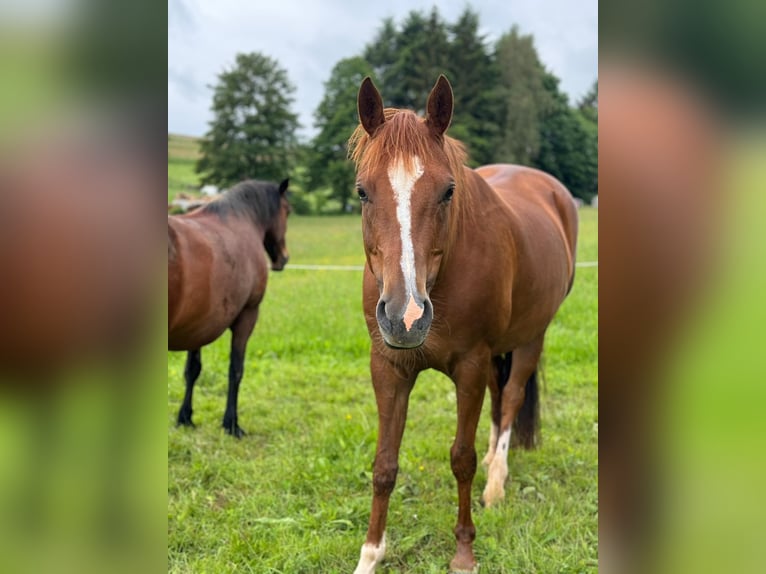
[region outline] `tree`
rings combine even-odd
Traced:
[[[427,95],[439,74],[445,73],[453,85],[455,104],[450,135],[467,145],[470,165],[508,162],[539,167],[560,179],[574,195],[587,200],[597,192],[598,135],[598,87],[597,82],[575,107],[570,106],[566,95],[559,90],[559,79],[546,70],[539,57],[532,36],[521,34],[516,26],[502,36],[491,50],[479,32],[479,16],[467,7],[454,23],[444,23],[436,7],[428,13],[411,11],[400,25],[386,18],[372,42],[366,46],[363,58],[353,58],[339,62],[326,86],[326,96],[315,115],[320,133],[314,141],[310,171],[311,187],[331,186],[333,195],[346,208],[352,185],[353,172],[345,161],[345,140],[357,122],[355,105],[360,79],[366,74],[373,75],[384,89],[385,105],[393,107],[412,109],[422,114]]]
[[[577,108],[582,114],[584,118],[596,124],[598,123],[598,80],[595,80],[591,88],[582,98],[578,104]]]
[[[446,74],[453,85],[455,96],[455,112],[449,134],[462,141],[469,150],[469,161],[473,164],[488,163],[492,161],[499,132],[497,118],[500,111],[497,83],[497,73],[484,39],[479,33],[479,16],[467,7],[453,24],[448,24],[441,17],[436,6],[429,13],[411,11],[398,27],[391,18],[386,19],[374,40],[365,49],[364,56],[373,68],[375,75],[386,88],[384,95],[386,106],[411,109],[423,114],[427,95],[440,74]]]
[[[372,75],[384,82],[390,79],[387,74],[388,70],[396,60],[398,31],[392,18],[386,18],[372,43],[368,44],[365,48],[363,55],[364,60],[372,67],[373,73]]]
[[[448,51],[448,66],[447,73],[454,90],[454,114],[449,134],[462,141],[468,149],[470,163],[476,165],[493,163],[495,154],[495,145],[500,133],[497,118],[501,111],[502,100],[497,85],[498,74],[485,42],[485,38],[479,34],[479,15],[467,7],[455,23],[449,26],[451,36]]]
[[[544,86],[553,103],[542,117],[539,126],[539,151],[533,162],[533,165],[557,177],[575,197],[588,201],[597,193],[597,169],[598,165],[597,148],[597,127],[578,110],[569,106],[567,96],[559,90],[559,80],[553,74],[545,73]]]
[[[580,101],[577,107],[582,127],[585,133],[585,144],[583,149],[584,157],[587,167],[588,172],[585,179],[590,182],[588,186],[589,190],[594,195],[598,193],[598,80],[596,79],[591,88]]]
[[[364,77],[372,74],[372,67],[360,56],[339,61],[332,70],[330,78],[325,84],[325,94],[315,113],[315,126],[320,130],[313,141],[308,167],[309,185],[310,189],[328,185],[331,189],[331,196],[340,201],[343,213],[347,210],[354,186],[355,172],[353,164],[348,160],[346,142],[358,123],[356,104],[358,89]]]
[[[365,59],[372,65],[377,77],[386,88],[384,96],[386,106],[411,109],[423,113],[429,92],[439,75],[448,69],[449,60],[447,27],[435,6],[428,16],[418,11],[411,11],[398,31],[390,19],[384,20],[384,25],[372,43],[365,50]]]
[[[214,118],[210,123],[210,128],[201,145],[201,157],[196,166],[196,171],[201,174],[201,183],[222,186],[230,186],[243,179],[252,178],[279,180],[286,178],[293,159],[292,155],[296,144],[295,132],[299,125],[296,115],[291,110],[295,88],[289,81],[286,71],[274,60],[258,53],[237,54],[235,67],[221,73],[215,86],[212,107]]]
[[[504,103],[499,119],[501,130],[497,144],[497,161],[501,161],[529,165],[538,154],[540,149],[540,119],[549,109],[553,103],[550,95],[544,86],[546,72],[538,56],[532,35],[521,35],[515,24],[510,31],[502,36],[496,45],[495,56],[499,72],[500,89]]]

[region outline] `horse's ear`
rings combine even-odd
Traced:
[[[442,74],[438,79],[431,91],[428,97],[426,111],[426,123],[433,131],[437,136],[441,136],[449,126],[451,121],[453,109],[453,92],[450,84],[446,77]]]
[[[289,178],[285,178],[279,185],[279,191],[280,195],[284,195],[288,187],[289,183]]]
[[[362,81],[358,95],[358,111],[360,122],[367,133],[372,137],[375,132],[385,121],[382,98],[369,76]]]

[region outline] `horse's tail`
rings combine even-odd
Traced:
[[[539,431],[540,427],[539,404],[538,369],[536,368],[532,373],[526,383],[524,401],[518,412],[513,424],[511,436],[512,436],[512,446],[516,448],[520,447],[529,450],[534,449],[539,443]]]

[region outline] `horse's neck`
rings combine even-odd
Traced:
[[[266,232],[267,234],[267,229],[265,225],[253,222],[251,226],[253,230],[256,240],[259,244],[263,244],[265,240]]]
[[[497,230],[502,229],[512,230],[517,216],[512,206],[501,197],[480,174],[470,168],[464,167],[465,185],[465,199],[466,204],[462,210],[460,216],[463,220],[460,224],[465,228],[473,229],[484,228]]]
[[[256,218],[243,214],[229,214],[223,215],[206,213],[202,210],[186,216],[189,219],[197,219],[205,226],[205,222],[218,233],[231,234],[241,241],[251,241],[257,244],[263,244],[267,230],[266,226],[258,222]]]

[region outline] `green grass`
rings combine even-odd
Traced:
[[[249,434],[240,442],[225,435],[219,425],[225,404],[229,336],[225,336],[202,351],[203,370],[195,391],[194,415],[197,429],[177,429],[173,423],[183,395],[184,353],[168,354],[168,572],[347,573],[353,570],[365,535],[371,500],[371,471],[377,428],[376,409],[368,371],[369,342],[361,310],[361,272],[295,270],[288,267],[283,273],[272,273],[258,323],[248,349],[239,406],[240,424]],[[597,267],[578,269],[574,288],[548,332],[545,356],[546,389],[542,396],[543,444],[536,452],[511,452],[505,503],[488,511],[478,504],[487,476],[480,468],[473,486],[476,555],[483,573],[597,572]],[[388,554],[380,573],[443,573],[455,550],[456,486],[450,469],[449,452],[455,429],[455,392],[450,380],[432,371],[421,374],[413,392],[400,459],[400,472],[388,515]],[[359,217],[292,217],[289,222],[288,241],[292,263],[360,264],[364,261]],[[580,261],[597,259],[597,211],[581,209]],[[481,459],[485,451],[489,421],[486,400],[476,445]]]
[[[180,135],[169,134],[168,139],[168,203],[179,193],[197,194],[199,186],[199,176],[195,173],[194,169],[199,153],[199,139]]]

